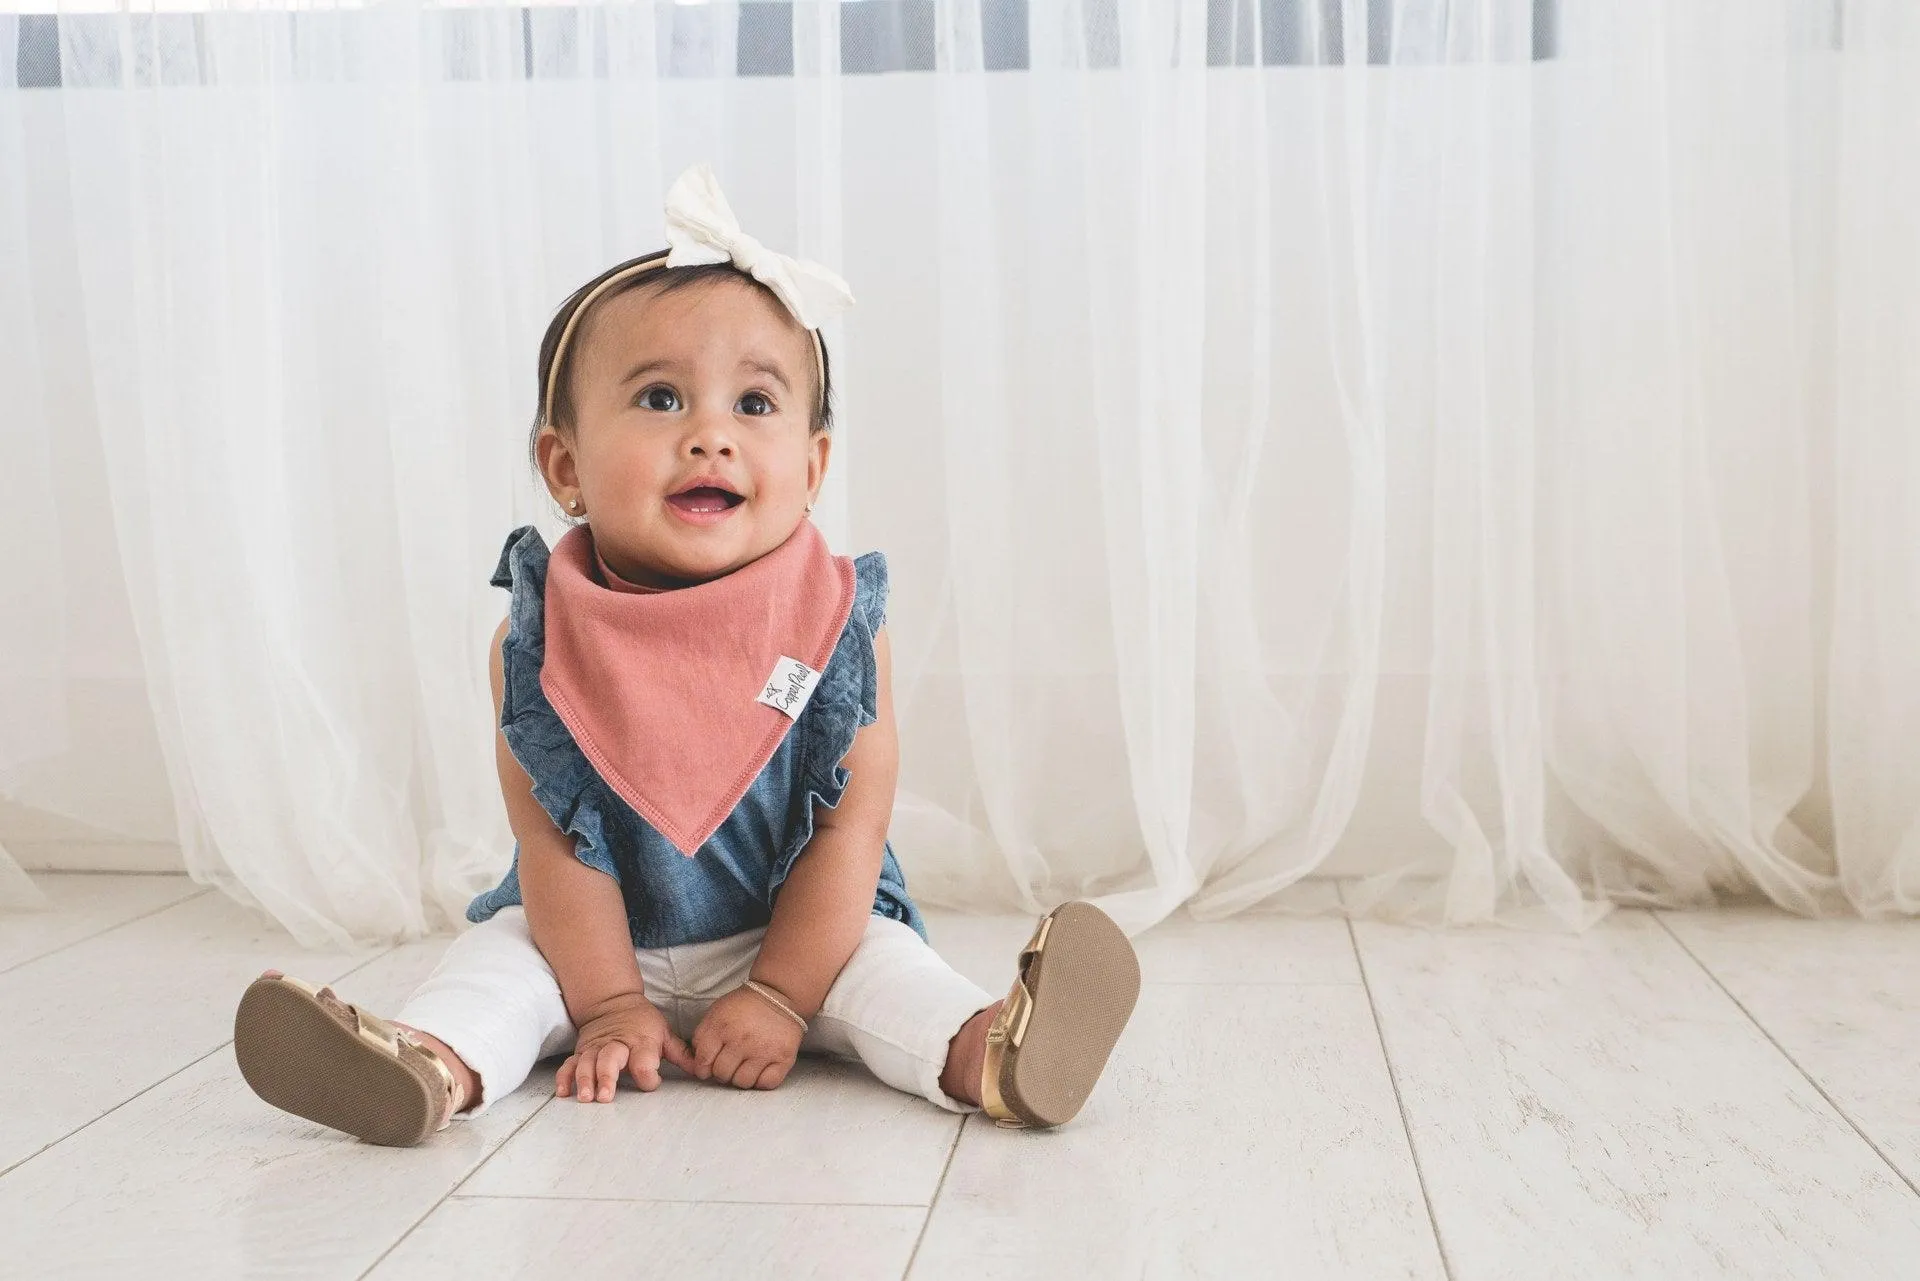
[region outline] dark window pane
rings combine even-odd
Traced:
[[[1030,53],[1028,36],[1028,0],[984,0],[981,12],[984,69],[991,71],[1024,70],[1030,66]]]
[[[862,0],[841,6],[841,70],[848,74],[867,74],[902,71],[930,71],[935,69],[935,0]]]
[[[739,5],[737,45],[737,72],[743,76],[791,76],[795,67],[792,33],[792,5],[784,2],[749,2]]]
[[[1558,0],[1533,0],[1532,25],[1532,57],[1534,61],[1551,60],[1556,55],[1557,17]]]
[[[58,17],[54,15],[22,15],[17,18],[16,84],[21,88],[53,88],[62,85]]]

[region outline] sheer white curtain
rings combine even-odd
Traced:
[[[888,551],[904,766],[894,843],[922,899],[983,909],[1096,895],[1135,929],[1185,904],[1202,917],[1288,902],[1307,877],[1351,876],[1350,911],[1581,925],[1616,901],[1687,904],[1753,891],[1799,911],[1914,912],[1920,885],[1920,475],[1920,24],[1901,0],[990,0],[779,2],[0,16],[0,161],[70,217],[24,221],[0,193],[1,315],[12,411],[0,473],[32,592],[8,619],[0,767],[58,724],[34,699],[61,664],[47,528],[33,513],[39,440],[96,429],[189,869],[268,910],[304,940],[404,937],[440,926],[503,868],[510,845],[492,777],[483,646],[504,602],[484,581],[508,527],[551,517],[523,461],[539,329],[562,296],[609,261],[659,245],[659,194],[685,163],[707,158],[761,239],[840,266],[862,302],[830,335],[845,419],[821,522],[839,548]],[[58,421],[34,395],[42,315],[78,298],[97,425]]]
[[[44,549],[54,528],[51,447],[43,433],[46,420],[37,336],[25,275],[30,260],[27,205],[19,182],[8,182],[0,195],[0,283],[0,386],[11,390],[14,403],[0,437],[0,535],[9,549],[9,582],[0,596],[0,788],[18,784],[17,772],[24,763],[64,750],[67,738],[63,653],[65,610],[63,583],[56,560],[28,549]],[[43,900],[6,849],[0,843],[0,908],[41,906]],[[23,131],[0,126],[0,173],[17,176],[28,171]],[[8,28],[0,22],[0,66],[11,49]]]

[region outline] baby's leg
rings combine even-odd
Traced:
[[[453,1116],[469,1114],[483,1098],[480,1078],[450,1046],[410,1025],[396,1021],[397,1025],[406,1028],[416,1041],[440,1059],[454,1076],[455,1095],[452,1105]]]
[[[412,1031],[449,1066],[464,1086],[459,1110],[474,1116],[521,1085],[537,1060],[567,1050],[576,1034],[552,970],[533,942],[522,907],[510,907],[457,938],[430,976],[408,999],[393,1020]]]
[[[1019,959],[1020,973],[1007,1001],[989,1003],[988,994],[950,969],[909,927],[877,917],[870,922],[866,936],[827,996],[804,1047],[856,1055],[883,1081],[958,1112],[981,1106],[1002,1125],[1052,1127],[1073,1119],[1094,1089],[1132,1012],[1139,988],[1140,970],[1130,942],[1114,922],[1090,903],[1065,904],[1045,918]],[[1006,1025],[997,1035],[992,1028],[1004,1008]]]
[[[940,1079],[941,1088],[951,1097],[974,1107],[981,1106],[982,1076],[990,1026],[1006,1002],[1001,999],[972,1016],[950,1041],[946,1064]]]
[[[405,1028],[415,1041],[441,1060],[451,1074],[454,1082],[454,1094],[451,1104],[451,1112],[456,1115],[469,1110],[481,1097],[479,1078],[457,1054],[445,1043],[408,1025],[394,1021],[396,1026]],[[349,1023],[353,1009],[338,998],[329,987],[321,990],[321,1005],[344,1026]],[[283,971],[270,969],[262,973],[262,979],[276,980],[286,978]]]
[[[551,972],[530,938],[521,909],[510,909],[458,938],[394,1021],[348,1004],[331,991],[269,971],[249,987],[235,1014],[234,1052],[244,1078],[263,1100],[285,1111],[379,1144],[405,1146],[419,1142],[463,1110],[476,1113],[521,1084],[537,1057],[571,1046],[575,1034]]]
[[[997,1005],[992,995],[952,969],[917,933],[902,923],[878,916],[871,918],[863,940],[834,983],[803,1044],[803,1048],[859,1059],[885,1084],[920,1096],[949,1111],[968,1112],[979,1107],[979,1076],[987,1029]]]

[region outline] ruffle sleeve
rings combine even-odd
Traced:
[[[838,808],[852,774],[842,765],[861,728],[878,720],[878,674],[874,639],[885,624],[889,585],[888,567],[884,554],[875,551],[856,558],[856,592],[854,605],[827,667],[802,719],[804,731],[794,818],[786,846],[773,869],[772,885],[777,889],[814,835],[817,805]],[[925,935],[920,916],[905,892],[904,882],[889,847],[876,893],[874,913],[904,922]]]
[[[544,598],[549,549],[535,526],[523,526],[509,534],[490,582],[511,592],[507,632],[502,642],[503,690],[500,727],[512,752],[532,781],[532,794],[559,830],[572,838],[576,856],[584,863],[620,880],[620,874],[599,807],[587,801],[596,789],[597,775],[548,701],[539,681],[545,652]],[[498,889],[473,901],[467,918],[478,923],[502,907],[520,901],[516,865]]]

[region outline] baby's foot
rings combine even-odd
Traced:
[[[445,1063],[403,1029],[340,1000],[329,987],[318,988],[269,970],[247,988],[235,1016],[234,1052],[244,1078],[258,1096],[277,1108],[383,1146],[411,1146],[447,1124],[461,1102],[455,1076]]]
[[[1001,999],[973,1015],[950,1040],[947,1058],[940,1080],[941,1087],[948,1096],[964,1104],[979,1106],[982,1100],[983,1069],[989,1031],[1006,1002]]]
[[[1128,938],[1110,918],[1088,902],[1069,902],[1044,918],[1020,958],[1020,973],[987,1033],[979,1093],[986,1112],[1003,1127],[1056,1127],[1074,1118],[1091,1094],[1135,1005],[1141,980],[1137,959]]]

